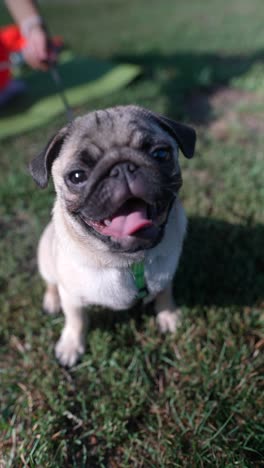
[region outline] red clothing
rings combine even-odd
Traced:
[[[19,28],[15,25],[9,25],[0,29],[0,91],[5,88],[8,84],[11,78],[11,73],[10,68],[4,66],[6,62],[9,62],[9,57],[11,52],[16,52],[21,51],[24,46],[26,42],[25,38],[21,34]]]

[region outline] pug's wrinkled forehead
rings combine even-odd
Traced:
[[[125,146],[137,149],[145,149],[148,145],[163,144],[169,144],[176,149],[178,145],[175,139],[167,132],[152,118],[150,114],[135,106],[120,107],[115,108],[95,111],[75,120],[72,126],[71,133],[67,141],[70,145],[72,150],[80,151],[81,150],[90,149],[94,155],[100,157],[111,148],[120,148]]]
[[[93,167],[100,158],[109,153],[109,149],[115,148],[117,149],[126,147],[148,151],[152,146],[169,144],[176,155],[178,146],[186,158],[191,158],[194,153],[196,134],[193,128],[138,106],[131,105],[129,106],[121,106],[92,112],[77,118],[54,135],[41,153],[34,158],[29,167],[31,174],[38,185],[43,188],[47,186],[53,163],[63,169],[72,158],[85,160],[86,165]]]

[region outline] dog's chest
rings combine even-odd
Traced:
[[[69,271],[67,272],[68,264],[60,262],[62,268],[60,278],[62,284],[79,305],[84,306],[93,304],[118,310],[130,308],[140,297],[139,285],[136,280],[133,268],[122,268],[96,267],[71,263]],[[145,299],[153,298],[158,293],[165,288],[167,284],[172,278],[174,270],[174,265],[169,265],[168,261],[164,257],[145,264],[143,281],[148,292],[148,296]]]
[[[103,268],[95,268],[87,266],[78,267],[78,273],[77,270],[75,275],[72,270],[71,280],[71,284],[67,289],[71,289],[71,294],[79,300],[83,306],[90,304],[95,304],[114,309],[125,309],[131,307],[137,296],[138,291],[132,273],[129,269]]]

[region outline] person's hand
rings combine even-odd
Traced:
[[[47,34],[42,25],[34,25],[28,33],[26,38],[27,42],[25,47],[23,50],[23,55],[25,60],[31,67],[35,69],[39,69],[44,71],[48,69],[51,65],[55,63],[57,58],[57,54],[51,43],[48,38]]]

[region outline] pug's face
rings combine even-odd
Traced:
[[[178,147],[188,158],[193,155],[195,140],[195,132],[190,128],[135,106],[126,106],[93,112],[77,119],[59,132],[49,143],[45,149],[31,164],[31,173],[38,184],[42,187],[47,185],[49,173],[52,172],[55,188],[62,206],[72,218],[84,235],[94,236],[102,241],[111,251],[132,252],[153,247],[161,240],[165,227],[170,208],[182,183],[178,159]]]

